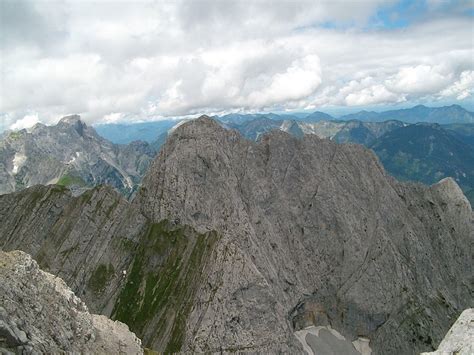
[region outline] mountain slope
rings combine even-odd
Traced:
[[[468,190],[474,188],[474,148],[459,140],[457,136],[435,124],[417,124],[403,127],[388,133],[378,139],[371,147],[376,152],[387,171],[399,178],[406,180],[420,181],[426,184],[434,183],[447,176],[454,178],[463,189]]]
[[[22,249],[32,254],[43,267],[60,276],[82,297],[92,310],[126,322],[146,346],[161,351],[225,352],[245,351],[301,353],[304,347],[293,333],[310,325],[332,327],[349,340],[366,337],[375,353],[408,354],[434,349],[460,311],[472,302],[471,270],[473,229],[471,208],[456,183],[449,178],[431,187],[400,183],[387,175],[372,152],[358,145],[341,145],[309,135],[299,140],[284,132],[274,131],[254,142],[244,139],[235,131],[226,130],[213,120],[205,117],[183,124],[172,133],[152,165],[135,199],[130,204],[110,188],[98,187],[74,198],[67,190],[56,186],[36,187],[0,197],[0,247],[5,250]]]
[[[37,184],[59,183],[66,186],[73,185],[81,187],[107,183],[128,195],[135,190],[148,166],[156,153],[146,142],[134,142],[126,146],[112,144],[98,135],[93,129],[80,120],[80,116],[69,116],[64,118],[55,126],[36,125],[29,131],[23,130],[6,134],[0,142],[0,194],[17,190]]]
[[[474,123],[470,123],[472,124],[453,124],[443,125],[442,127],[448,130],[453,132],[459,139],[468,144],[474,147]]]

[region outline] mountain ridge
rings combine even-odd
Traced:
[[[246,140],[236,131],[224,129],[219,123],[205,117],[181,125],[173,132],[148,170],[142,186],[133,200],[128,202],[111,188],[99,187],[74,198],[67,189],[55,186],[36,187],[0,197],[0,246],[4,249],[16,248],[31,253],[40,264],[61,277],[81,296],[92,310],[126,322],[147,346],[159,351],[176,350],[192,352],[221,351],[302,352],[303,346],[293,333],[310,325],[329,325],[349,340],[362,336],[369,338],[371,349],[389,354],[412,353],[434,349],[460,311],[472,300],[469,266],[473,250],[459,247],[472,241],[472,210],[456,183],[448,178],[431,187],[398,182],[386,173],[373,152],[359,145],[339,144],[311,135],[298,139],[280,130],[262,135],[256,143]],[[173,297],[162,297],[165,290],[176,290]],[[125,304],[137,305],[134,313]],[[19,217],[29,223],[18,223]]]
[[[9,133],[0,141],[0,193],[10,192],[36,184],[58,183],[81,189],[103,183],[108,183],[127,195],[132,194],[136,189],[144,173],[156,152],[147,142],[133,142],[126,146],[113,144],[97,134],[95,130],[84,123],[77,114],[62,118],[56,126],[46,126],[42,124],[37,124],[31,128]]]

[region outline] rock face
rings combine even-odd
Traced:
[[[69,288],[61,279],[40,270],[36,262],[28,255],[19,251],[14,251],[7,253],[0,251],[0,352],[30,354],[66,352],[79,353],[142,354],[141,342],[128,328],[125,324],[112,321],[104,316],[90,314],[86,306]]]
[[[56,183],[66,186],[82,187],[87,186],[95,186],[102,183],[108,184],[128,195],[136,189],[156,152],[146,142],[134,142],[128,145],[115,145],[96,134],[95,130],[81,121],[78,115],[64,117],[56,126],[35,125],[32,129],[6,133],[0,141],[0,194],[15,191],[38,184],[45,184]]]
[[[474,309],[471,308],[464,311],[462,313],[456,321],[440,344],[437,351],[421,354],[424,355],[444,355],[448,354],[465,355],[470,355],[474,353]]]
[[[472,227],[472,212],[469,204],[455,183],[449,180],[440,184],[450,190],[449,194],[441,193],[441,188],[398,183],[386,174],[373,153],[357,145],[339,145],[310,135],[299,140],[277,130],[263,136],[257,144],[242,140],[238,133],[224,130],[211,119],[201,119],[181,126],[170,138],[153,164],[133,205],[152,221],[176,218],[200,231],[214,230],[223,235],[217,249],[221,257],[213,266],[212,277],[199,293],[201,307],[190,315],[189,327],[195,339],[186,345],[192,350],[201,351],[226,346],[236,348],[243,344],[255,348],[295,346],[290,330],[312,324],[315,306],[328,319],[331,326],[347,337],[363,336],[371,339],[374,351],[383,349],[385,353],[407,353],[434,346],[441,337],[448,321],[472,299],[472,285],[468,282],[472,255]],[[214,293],[214,285],[221,285]]]
[[[238,132],[224,129],[215,121],[204,117],[179,126],[170,136],[150,168],[135,199],[129,203],[110,188],[99,187],[77,197],[56,186],[36,187],[0,197],[0,247],[6,250],[21,249],[32,254],[42,267],[62,277],[92,310],[125,322],[141,338],[146,347],[161,351],[227,352],[246,351],[303,353],[303,346],[293,333],[309,326],[332,328],[350,343],[364,337],[375,354],[411,354],[435,349],[454,319],[473,302],[472,266],[473,224],[471,207],[454,181],[447,179],[430,187],[398,182],[386,174],[374,154],[361,146],[349,144],[340,145],[310,134],[298,139],[282,131],[274,131],[253,142],[242,138]]]

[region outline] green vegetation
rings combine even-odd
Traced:
[[[11,132],[8,137],[13,140],[18,140],[21,136],[22,134],[20,132],[16,131],[12,132]]]
[[[70,186],[74,185],[79,186],[86,186],[86,184],[84,180],[80,177],[67,174],[65,174],[58,180],[57,185],[66,186]]]
[[[151,224],[143,237],[135,255],[131,270],[113,311],[113,317],[127,324],[131,330],[141,337],[146,333],[151,335],[143,338],[144,345],[150,347],[155,343],[166,344],[166,349],[157,349],[169,353],[179,352],[184,340],[186,321],[191,309],[195,293],[200,285],[201,276],[211,253],[218,238],[216,233],[198,234],[188,228],[171,229],[166,220],[158,224]]]
[[[397,129],[379,138],[371,147],[378,156],[386,170],[398,179],[416,181],[429,185],[437,182],[444,177],[453,177],[463,190],[467,191],[474,188],[474,147],[461,140],[455,132],[443,129],[437,125],[419,124],[411,125]]]
[[[103,291],[107,283],[113,275],[115,271],[112,265],[110,263],[107,267],[105,264],[100,264],[97,268],[93,273],[88,282],[88,287],[95,293],[99,293]]]

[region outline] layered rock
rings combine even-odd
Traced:
[[[151,167],[136,198],[130,204],[111,189],[100,187],[76,198],[59,187],[38,187],[0,197],[0,247],[7,250],[18,248],[29,252],[48,270],[61,276],[82,297],[92,310],[126,322],[148,347],[162,351],[228,352],[237,351],[285,352],[300,353],[305,350],[293,333],[309,326],[332,328],[350,343],[360,338],[367,339],[374,353],[409,354],[434,349],[458,314],[473,301],[472,275],[473,241],[472,210],[454,181],[447,179],[432,187],[400,183],[387,175],[372,152],[358,145],[339,145],[312,135],[299,139],[280,131],[270,132],[253,143],[206,117],[179,126],[169,138]]]
[[[87,307],[71,290],[61,279],[40,270],[36,262],[28,255],[19,251],[14,251],[7,253],[0,251],[0,352],[7,353],[38,354],[43,353],[99,353],[122,354],[142,354],[141,342],[123,323],[110,320],[104,316],[90,314]]]

